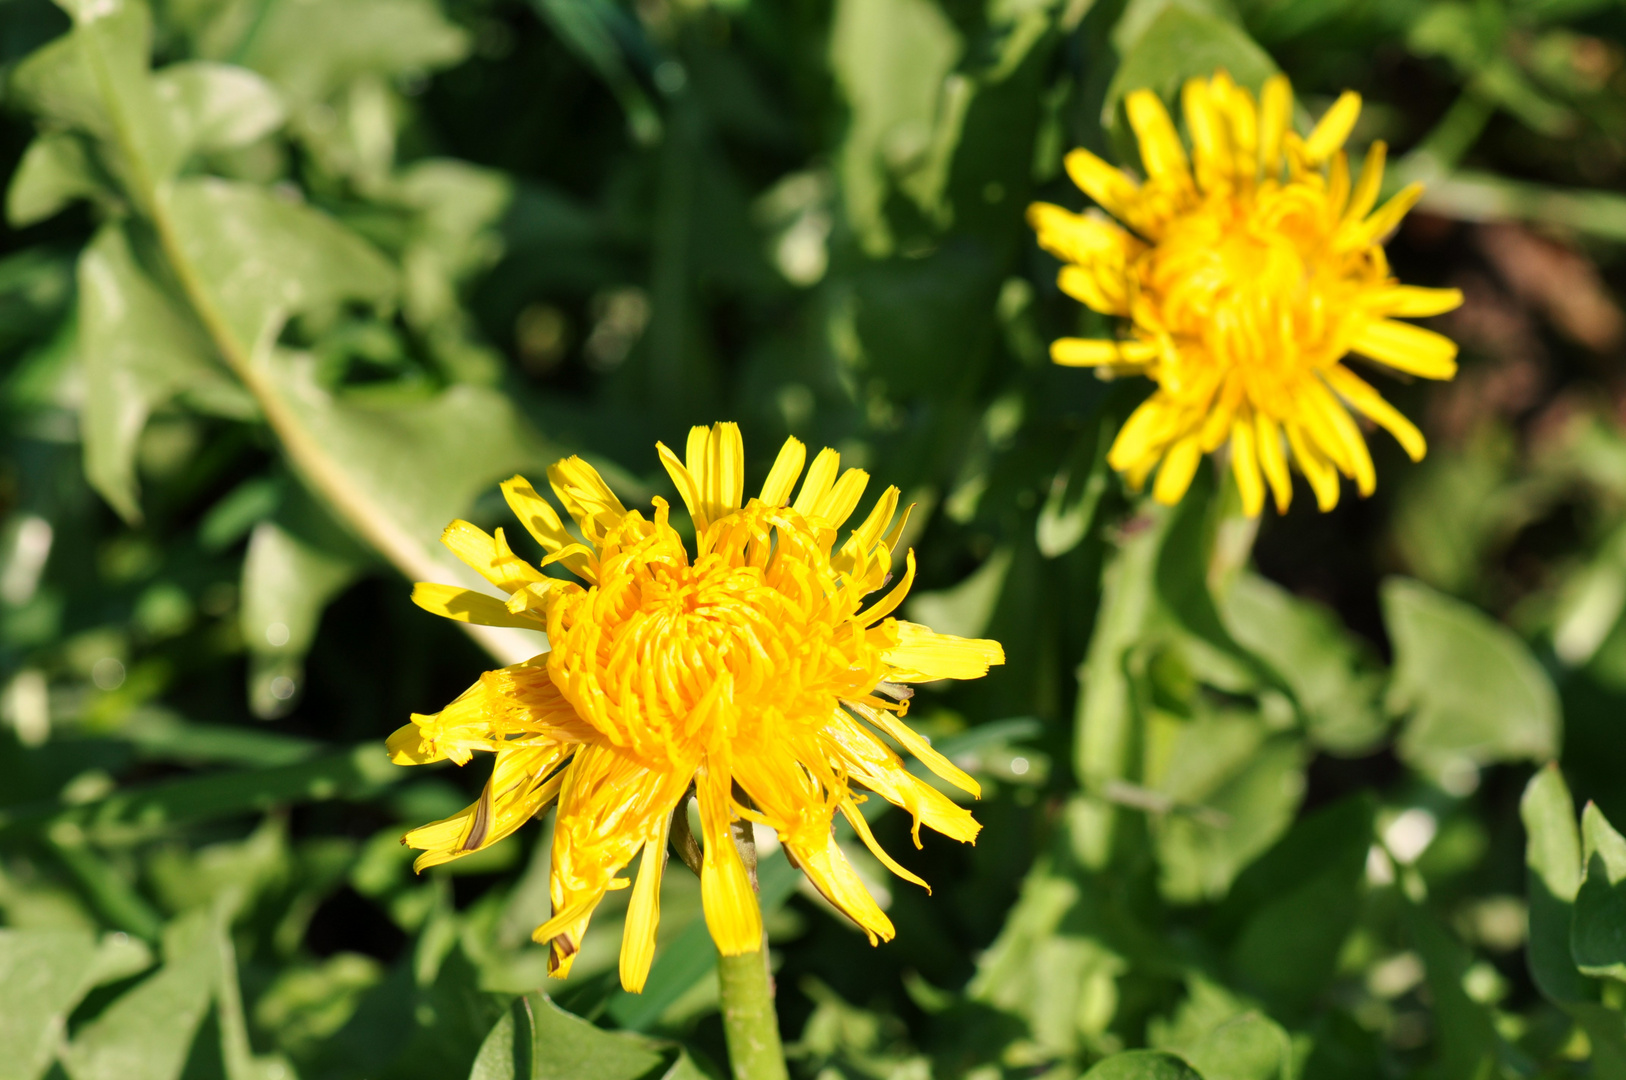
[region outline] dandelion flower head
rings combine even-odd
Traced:
[[[1028,213],[1041,245],[1067,263],[1059,273],[1060,288],[1095,311],[1127,320],[1121,340],[1058,339],[1051,348],[1056,363],[1148,375],[1158,388],[1122,425],[1108,461],[1138,490],[1155,470],[1154,498],[1172,504],[1184,495],[1203,455],[1227,446],[1246,513],[1261,513],[1268,488],[1283,513],[1292,495],[1289,459],[1305,477],[1323,511],[1337,505],[1341,472],[1366,496],[1376,487],[1372,458],[1351,409],[1388,430],[1415,461],[1426,452],[1421,432],[1345,362],[1349,353],[1416,377],[1448,380],[1456,371],[1456,346],[1448,338],[1398,318],[1437,315],[1461,304],[1459,291],[1402,286],[1392,277],[1381,245],[1420,196],[1420,185],[1408,186],[1377,208],[1385,157],[1384,143],[1373,143],[1354,182],[1343,147],[1361,110],[1359,95],[1345,92],[1305,138],[1292,129],[1293,94],[1285,76],[1268,79],[1258,99],[1223,73],[1185,83],[1181,103],[1191,147],[1189,155],[1160,99],[1148,89],[1128,94],[1125,110],[1138,140],[1146,179],[1140,184],[1086,150],[1074,150],[1065,161],[1070,177],[1116,222],[1036,202]]]
[[[833,839],[832,820],[839,811],[880,861],[901,877],[925,885],[880,848],[858,808],[860,786],[913,814],[916,845],[921,825],[969,843],[980,828],[969,812],[911,773],[886,739],[896,741],[943,779],[977,796],[979,786],[903,722],[912,681],[977,678],[1004,658],[997,642],[952,637],[893,616],[914,580],[913,553],[906,554],[901,580],[865,603],[888,583],[904,522],[896,487],[883,492],[866,518],[838,545],[838,530],[855,511],[869,478],[827,448],[816,456],[792,499],[807,454],[799,440],[786,441],[757,498],[743,498],[743,444],[736,424],[692,429],[683,461],[661,444],[656,448],[692,519],[696,538],[692,555],[657,497],[650,516],[625,508],[594,468],[573,456],[549,469],[551,487],[580,530],[571,533],[551,504],[520,476],[501,485],[509,506],[546,553],[541,566],[558,565],[577,580],[551,576],[514,554],[504,535],[454,521],[442,539],[505,596],[423,583],[413,593],[418,605],[452,619],[546,631],[552,650],[529,661],[489,673],[440,713],[416,716],[388,742],[396,763],[468,762],[476,750],[495,754],[492,775],[478,801],[457,815],[407,833],[420,870],[489,847],[557,800],[550,887],[553,915],[532,936],[551,945],[550,971],[567,975],[595,907],[610,890],[631,887],[619,968],[624,987],[641,991],[653,956],[669,829],[693,786],[703,837],[701,888],[706,923],[721,952],[732,956],[762,948],[761,914],[731,829],[740,819],[774,829],[787,855],[825,896],[875,940],[892,938],[894,928]],[[636,881],[618,876],[638,856]]]

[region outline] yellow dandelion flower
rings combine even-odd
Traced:
[[[921,824],[965,842],[980,830],[969,812],[909,772],[885,736],[915,755],[938,776],[975,796],[979,786],[903,722],[912,681],[977,678],[1004,659],[999,643],[940,634],[892,616],[911,586],[916,566],[910,551],[901,580],[866,607],[863,599],[886,584],[907,513],[892,486],[838,548],[837,531],[855,511],[869,478],[861,469],[840,470],[836,451],[818,453],[792,501],[807,453],[796,438],[786,441],[758,497],[744,499],[743,444],[736,424],[692,429],[684,462],[659,443],[656,448],[693,520],[697,540],[692,557],[657,497],[650,517],[624,507],[593,467],[573,456],[549,469],[550,485],[579,528],[579,538],[523,477],[501,485],[510,508],[547,554],[541,565],[559,564],[581,582],[546,575],[513,553],[500,528],[493,536],[462,520],[448,526],[443,541],[508,598],[443,585],[417,585],[414,601],[447,618],[546,631],[552,651],[521,664],[491,672],[438,714],[416,716],[388,740],[396,763],[467,762],[476,750],[495,753],[495,768],[479,800],[459,814],[409,832],[403,842],[423,850],[417,869],[447,862],[494,844],[557,800],[550,887],[553,915],[533,936],[551,945],[550,970],[567,975],[593,911],[609,890],[632,887],[619,968],[626,989],[641,991],[652,961],[670,820],[693,786],[703,832],[702,898],[708,927],[722,954],[737,955],[761,948],[761,914],[730,829],[738,818],[775,829],[787,854],[829,900],[875,939],[893,937],[893,927],[832,837],[833,814],[840,812],[878,859],[900,877],[925,885],[879,847],[858,809],[857,784],[913,814],[916,845]],[[617,876],[641,852],[636,882]]]
[[[1140,185],[1086,150],[1074,150],[1065,162],[1072,180],[1117,222],[1036,202],[1028,213],[1042,246],[1069,264],[1060,271],[1060,288],[1099,313],[1125,318],[1129,332],[1120,340],[1059,339],[1051,347],[1055,363],[1148,375],[1159,387],[1127,420],[1110,450],[1109,462],[1137,491],[1155,470],[1154,497],[1171,505],[1184,496],[1202,456],[1229,443],[1230,461],[1248,515],[1261,513],[1267,485],[1283,513],[1292,499],[1289,459],[1302,471],[1323,511],[1337,505],[1341,472],[1366,496],[1376,487],[1372,459],[1350,408],[1388,430],[1415,461],[1426,452],[1422,433],[1343,361],[1351,352],[1406,374],[1448,380],[1456,371],[1456,344],[1439,334],[1397,319],[1441,314],[1462,303],[1458,290],[1403,286],[1392,277],[1381,245],[1420,196],[1420,185],[1408,186],[1375,210],[1385,159],[1385,144],[1374,142],[1354,183],[1343,147],[1360,110],[1360,96],[1346,91],[1305,138],[1291,129],[1292,91],[1285,76],[1265,82],[1259,101],[1222,72],[1186,82],[1181,96],[1190,156],[1158,96],[1143,89],[1125,99],[1148,179]]]

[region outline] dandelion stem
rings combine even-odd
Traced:
[[[780,1037],[766,948],[745,954],[719,957],[718,968],[722,1012],[733,1080],[789,1080]],[[754,832],[750,821],[734,822],[735,840],[748,860],[753,886],[756,887]]]

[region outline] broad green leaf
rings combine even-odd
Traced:
[[[1151,824],[1161,870],[1159,885],[1164,896],[1178,904],[1223,898],[1236,874],[1278,839],[1291,824],[1304,788],[1305,753],[1300,739],[1284,736],[1272,737],[1258,717],[1232,713],[1184,719],[1150,717],[1147,734],[1158,758],[1145,778],[1152,789],[1168,796],[1176,809],[1153,817]]]
[[[88,480],[128,522],[141,519],[134,462],[138,441],[151,412],[183,392],[193,399],[218,402],[242,398],[242,393],[215,360],[213,350],[195,321],[139,265],[126,228],[111,223],[103,227],[81,257],[78,270],[79,321],[86,386],[83,423],[85,469]]]
[[[28,146],[11,179],[7,192],[6,219],[14,227],[21,228],[47,219],[78,199],[105,196],[106,188],[86,149],[82,136],[63,131],[49,131],[41,134]]]
[[[1430,772],[1514,760],[1546,761],[1558,753],[1561,723],[1558,700],[1549,678],[1527,647],[1514,633],[1478,610],[1410,579],[1390,578],[1382,586],[1383,611],[1396,658],[1387,699],[1390,711],[1407,717],[1399,745],[1404,758]]]
[[[1339,754],[1361,754],[1371,749],[1382,737],[1389,723],[1379,703],[1383,676],[1334,614],[1314,603],[1297,598],[1260,575],[1245,572],[1228,588],[1221,601],[1222,617],[1239,643],[1265,660],[1292,689],[1302,711],[1310,737],[1318,745]]]
[[[390,265],[367,243],[328,216],[296,202],[281,199],[254,185],[197,177],[177,182],[164,196],[164,213],[173,224],[179,256],[194,288],[206,295],[205,322],[230,334],[237,348],[261,363],[287,319],[296,314],[329,309],[346,302],[385,304],[395,297],[396,277]]]
[[[1221,1024],[1194,1045],[1181,1051],[1183,1055],[1207,1080],[1287,1080],[1295,1075],[1293,1041],[1279,1024],[1257,1012],[1249,1012]]]
[[[165,930],[165,962],[157,972],[124,993],[79,1032],[61,1056],[70,1080],[174,1080],[180,1075],[196,1033],[213,995],[216,976],[211,927],[214,914],[202,909],[182,917]]]
[[[325,0],[321,3],[306,3],[299,0],[268,0],[263,13],[243,40],[236,42],[236,61],[267,76],[299,104],[322,102],[359,77],[395,78],[447,66],[464,57],[470,44],[468,34],[447,20],[433,0]]]
[[[157,96],[171,111],[171,124],[182,152],[210,153],[248,145],[282,126],[286,113],[276,89],[261,76],[245,68],[208,61],[187,61],[166,66],[152,77]]]
[[[1116,127],[1123,97],[1137,89],[1150,89],[1167,103],[1177,101],[1181,86],[1189,78],[1211,76],[1216,69],[1225,68],[1239,84],[1255,90],[1278,69],[1269,54],[1259,47],[1236,22],[1196,8],[1210,6],[1170,3],[1137,35],[1123,57],[1107,90],[1102,113],[1102,126]]]
[[[63,930],[24,930],[0,929],[0,1058],[0,1080],[35,1080],[45,1072],[66,1029],[66,1018],[91,983],[98,947],[90,932]]]
[[[1586,974],[1626,981],[1626,840],[1615,830],[1595,804],[1589,803],[1583,812],[1581,823],[1584,875],[1574,899],[1570,944],[1576,966]]]
[[[159,98],[149,72],[149,55],[152,33],[151,14],[142,0],[95,0],[77,5],[74,29],[23,60],[12,75],[12,86],[23,106],[44,119],[97,136],[104,160],[143,205],[155,186],[169,177],[178,163],[180,145],[175,136],[169,112]]]
[[[661,1064],[661,1056],[649,1041],[633,1034],[606,1031],[557,1007],[545,994],[534,992],[517,998],[487,1036],[470,1074],[470,1080],[574,1080],[591,1076],[597,1080],[635,1080],[651,1073]]]
[[[1556,1003],[1587,1001],[1594,997],[1593,989],[1577,971],[1570,947],[1574,902],[1582,880],[1582,847],[1572,797],[1556,764],[1549,763],[1530,780],[1521,799],[1520,812],[1527,836],[1526,853],[1529,918],[1527,957],[1531,975],[1540,991]]]
[[[883,209],[894,176],[923,161],[931,147],[946,79],[964,48],[956,28],[931,0],[841,0],[837,3],[830,36],[830,66],[852,112],[840,153],[838,169],[847,215],[868,253],[879,256],[890,252],[894,239]]]
[[[1118,1054],[1101,1061],[1084,1074],[1084,1080],[1203,1080],[1205,1078],[1179,1057],[1162,1051],[1138,1050]]]
[[[1352,798],[1325,808],[1302,820],[1275,846],[1239,876],[1219,912],[1220,928],[1238,928],[1228,953],[1239,987],[1256,993],[1284,1016],[1305,1013],[1332,977],[1340,951],[1359,914],[1367,855],[1373,840],[1373,807],[1368,799]]]

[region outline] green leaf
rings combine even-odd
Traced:
[[[837,167],[848,218],[868,253],[879,256],[890,252],[894,239],[883,209],[894,175],[922,162],[930,150],[945,80],[963,50],[960,34],[936,4],[927,0],[838,0],[830,36],[830,66],[852,112]]]
[[[649,144],[659,139],[662,129],[660,114],[629,67],[620,42],[634,36],[644,45],[641,25],[619,7],[604,0],[532,0],[532,5],[541,17],[575,54],[595,72],[616,98],[626,116],[629,131],[637,142]]]
[[[213,912],[202,909],[182,917],[165,930],[165,962],[160,970],[121,996],[79,1032],[62,1054],[62,1062],[71,1080],[176,1080],[180,1075],[195,1035],[213,996],[217,968],[212,931]]]
[[[105,185],[85,146],[82,137],[68,132],[53,131],[43,133],[30,143],[13,175],[7,192],[6,213],[8,222],[14,227],[21,228],[47,219],[78,199],[106,195]]]
[[[1544,670],[1521,639],[1477,609],[1410,579],[1392,578],[1383,583],[1381,599],[1395,659],[1388,696],[1390,711],[1408,718],[1399,744],[1402,757],[1430,773],[1511,760],[1547,761],[1558,753],[1561,723],[1557,695]]]
[[[181,393],[218,401],[242,394],[213,358],[214,351],[194,320],[139,265],[126,228],[111,223],[101,229],[81,257],[78,269],[80,330],[86,389],[82,429],[87,479],[128,522],[141,520],[134,464],[138,441],[151,412]]]
[[[1324,808],[1297,823],[1286,837],[1240,875],[1217,916],[1220,929],[1237,928],[1229,954],[1240,987],[1255,992],[1284,1017],[1305,1013],[1332,977],[1340,951],[1359,914],[1367,855],[1373,840],[1373,807],[1369,799],[1357,797]]]
[[[74,30],[41,48],[18,64],[11,84],[22,106],[48,121],[98,137],[104,160],[140,202],[177,167],[180,148],[169,111],[159,98],[148,69],[152,29],[150,11],[140,0],[98,0],[77,6]]]
[[[166,218],[172,222],[179,256],[210,304],[204,322],[228,332],[244,354],[262,360],[288,318],[296,314],[333,308],[345,301],[384,304],[395,298],[395,271],[368,243],[323,213],[281,198],[253,185],[208,178],[178,181],[164,196]]]
[[[1279,1024],[1257,1012],[1249,1012],[1224,1022],[1191,1047],[1183,1051],[1185,1058],[1208,1080],[1281,1080],[1295,1075],[1293,1044],[1287,1033]]]
[[[182,824],[265,811],[286,803],[367,798],[407,776],[407,770],[390,763],[381,742],[369,741],[350,749],[300,762],[271,768],[226,771],[125,788],[107,797],[65,809],[53,803],[0,812],[0,832],[58,823],[77,827],[88,839],[101,844],[125,843],[163,833]]]
[[[1432,998],[1437,1031],[1436,1044],[1437,1076],[1471,1078],[1494,1075],[1494,1062],[1505,1053],[1492,1009],[1468,996],[1463,983],[1473,958],[1471,950],[1441,925],[1434,915],[1416,904],[1408,904],[1405,922],[1414,946],[1423,961]]]
[[[169,65],[152,76],[156,94],[171,109],[171,122],[183,154],[187,152],[211,153],[245,146],[280,128],[287,115],[277,90],[263,77],[245,68],[207,61],[189,61]]]
[[[1594,997],[1593,989],[1577,971],[1570,950],[1574,902],[1582,880],[1582,846],[1571,794],[1557,765],[1551,762],[1531,778],[1520,801],[1520,813],[1527,835],[1526,854],[1529,918],[1527,957],[1531,975],[1541,992],[1556,1003],[1586,1001]]]
[[[1588,803],[1582,815],[1581,828],[1585,871],[1575,898],[1570,944],[1576,966],[1587,975],[1611,977],[1626,982],[1626,840],[1615,830],[1595,804]]]
[[[4,1058],[0,1062],[0,1076],[7,1080],[34,1080],[44,1073],[65,1030],[67,1016],[91,984],[97,953],[96,941],[89,932],[68,930],[0,930],[0,1048],[4,1048]]]
[[[636,1080],[654,1071],[663,1060],[650,1041],[631,1034],[606,1031],[557,1007],[545,994],[534,992],[517,998],[487,1036],[475,1061],[469,1080],[575,1080],[591,1076],[595,1080]]]
[[[1378,704],[1383,677],[1334,613],[1312,602],[1301,600],[1260,575],[1244,572],[1229,588],[1220,602],[1224,620],[1239,643],[1266,661],[1289,684],[1300,706],[1312,742],[1337,754],[1357,755],[1373,749],[1388,728],[1388,719]]]
[[[1107,90],[1102,115],[1102,126],[1117,127],[1121,99],[1133,90],[1150,89],[1166,102],[1176,101],[1182,84],[1189,78],[1211,76],[1216,69],[1225,68],[1239,84],[1257,91],[1263,82],[1278,70],[1274,61],[1236,22],[1203,9],[1213,5],[1169,3],[1132,39]]]
[[[238,45],[237,61],[269,77],[293,100],[303,105],[324,101],[358,77],[369,76],[391,79],[444,67],[464,58],[470,45],[469,34],[447,20],[434,0],[325,0],[321,3],[306,3],[299,0],[268,0],[262,15],[249,25],[253,28]]]
[[[1179,1057],[1162,1051],[1138,1050],[1115,1055],[1100,1062],[1084,1074],[1084,1080],[1204,1080],[1203,1076]]]

